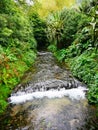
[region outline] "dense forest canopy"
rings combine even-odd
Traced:
[[[71,69],[73,73],[73,75],[85,83],[86,83],[89,89],[88,94],[88,99],[90,103],[98,104],[98,0],[76,0],[78,1],[72,0],[35,0],[31,1],[21,0],[0,0],[0,109],[0,114],[4,111],[7,105],[6,99],[7,99],[12,90],[15,85],[19,83],[21,78],[26,70],[28,70],[30,66],[34,63],[36,56],[37,49],[47,49],[53,53],[59,62],[67,62]],[[80,3],[77,6],[76,3]]]

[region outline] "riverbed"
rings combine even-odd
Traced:
[[[85,84],[76,79],[72,74],[66,65],[64,66],[59,65],[55,59],[52,53],[48,52],[38,52],[38,57],[35,63],[30,69],[23,77],[20,84],[17,85],[10,96],[8,100],[9,101],[9,105],[6,112],[3,117],[0,118],[0,129],[3,130],[97,130],[97,126],[94,126],[94,125],[96,118],[96,108],[93,106],[88,104],[88,99],[87,101],[86,95],[88,90]]]

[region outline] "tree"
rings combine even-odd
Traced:
[[[60,12],[55,12],[49,15],[47,19],[47,27],[48,25],[47,32],[47,36],[50,42],[50,44],[55,44],[53,45],[57,46],[58,50],[61,46],[61,42],[60,44],[61,40],[61,39],[63,31],[63,19],[61,17],[61,12],[59,11]]]
[[[78,12],[73,10],[72,8],[71,10],[64,8],[66,9],[60,10],[62,11],[55,12],[49,15],[49,17],[47,19],[47,27],[48,25],[47,34],[48,38],[50,42],[51,43],[56,45],[58,49],[62,48],[67,47],[71,44],[74,39],[74,36],[77,31],[78,27],[77,29],[77,26],[81,17],[79,13]]]

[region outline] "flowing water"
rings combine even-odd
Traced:
[[[48,52],[38,52],[38,57],[35,63],[30,70],[30,71],[25,74],[21,82],[14,90],[9,98],[9,106],[6,113],[3,117],[0,118],[0,130],[98,130],[95,128],[98,128],[92,125],[95,120],[95,112],[93,111],[97,110],[92,106],[89,105],[85,95],[86,95],[87,89],[85,85],[74,78],[69,70],[65,67],[61,66],[56,62],[54,57],[53,57],[52,53]]]

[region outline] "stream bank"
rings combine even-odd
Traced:
[[[89,129],[96,130],[98,126],[94,124],[96,120],[96,108],[88,104],[88,102],[85,95],[87,90],[86,86],[82,83],[73,77],[70,71],[65,67],[65,68],[58,65],[55,59],[52,54],[53,53],[47,52],[38,52],[38,57],[33,67],[30,71],[26,73],[20,84],[14,89],[10,97],[9,98],[9,105],[8,110],[3,117],[0,118],[0,126],[1,130],[91,130]]]

